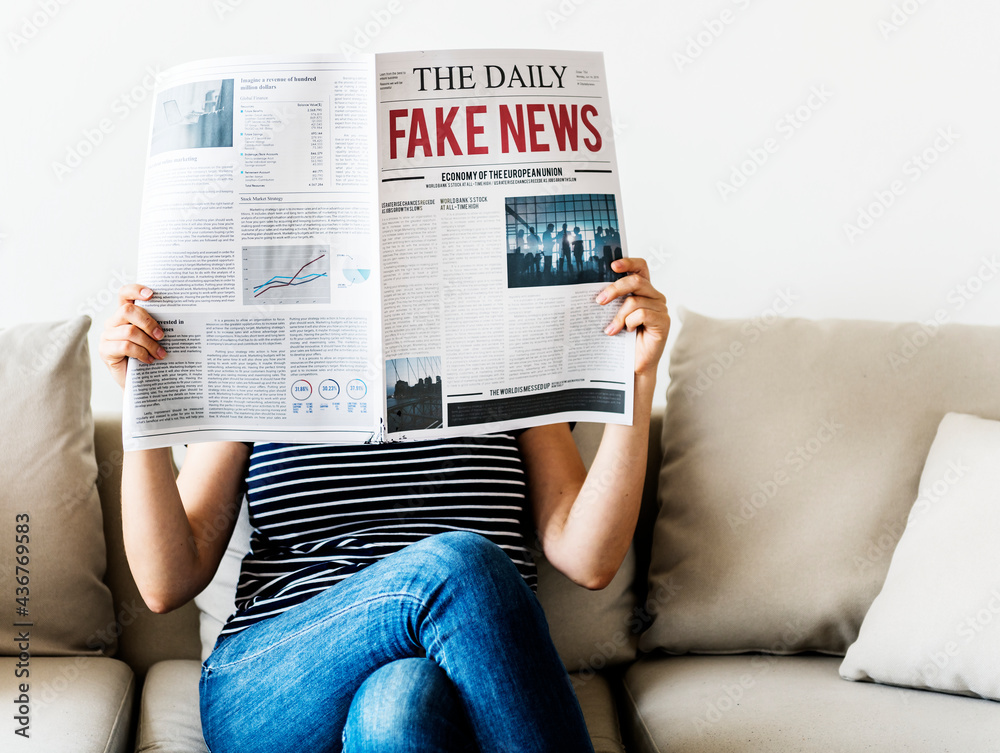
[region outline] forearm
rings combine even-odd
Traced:
[[[597,453],[579,493],[570,507],[562,524],[555,532],[558,539],[551,548],[558,549],[558,557],[564,561],[566,569],[580,574],[576,580],[589,587],[604,587],[617,571],[627,552],[633,535],[640,508],[647,459],[650,415],[656,380],[655,373],[636,375],[635,381],[633,422],[631,426],[607,424]]]
[[[198,556],[190,523],[184,509],[175,479],[169,449],[161,449],[125,452],[122,479],[122,512],[124,543],[131,571],[141,594],[149,607],[156,612],[168,611],[185,602],[198,590],[196,579]]]

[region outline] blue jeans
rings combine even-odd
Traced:
[[[293,751],[301,753],[376,751],[480,751],[484,753],[548,753],[593,751],[584,719],[567,674],[550,639],[543,611],[506,553],[477,533],[452,532],[433,536],[410,545],[285,612],[255,624],[221,641],[203,665],[200,686],[202,730],[212,753]]]

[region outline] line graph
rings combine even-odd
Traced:
[[[245,305],[262,304],[321,304],[330,303],[330,255],[328,246],[312,245],[284,245],[280,246],[243,246],[243,301]]]
[[[255,287],[255,298],[270,290],[288,286],[304,284],[320,277],[328,276],[324,273],[310,273],[304,276],[300,277],[303,270],[308,266],[324,258],[325,254],[319,256],[311,260],[298,269],[295,275],[289,276],[276,275],[266,282]]]

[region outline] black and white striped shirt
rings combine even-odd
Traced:
[[[247,478],[247,498],[252,531],[250,552],[244,557],[236,594],[236,612],[228,619],[220,635],[227,636],[280,613],[409,544],[436,533],[458,530],[479,533],[503,548],[529,586],[536,588],[535,567],[527,546],[530,529],[524,469],[515,437],[507,433],[484,436],[375,445],[304,445],[257,443],[252,450]]]

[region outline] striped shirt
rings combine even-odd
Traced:
[[[405,546],[433,534],[455,530],[479,533],[500,546],[510,557],[529,586],[536,589],[535,567],[527,546],[530,529],[523,464],[515,437],[507,433],[484,436],[375,445],[314,445],[259,443],[253,445],[246,482],[249,518],[252,528],[250,552],[243,559],[236,595],[236,611],[228,619],[220,635],[229,636],[254,623],[279,614]]]

